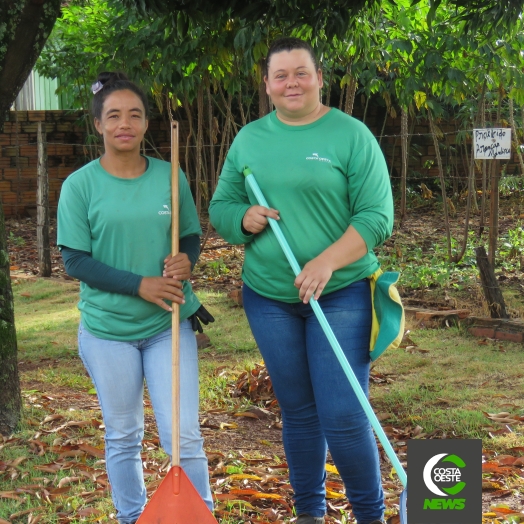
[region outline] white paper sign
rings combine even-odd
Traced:
[[[474,159],[511,159],[511,128],[487,128],[485,129],[474,129]]]

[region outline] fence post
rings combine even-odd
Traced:
[[[499,198],[500,160],[491,160],[491,183],[490,206],[489,242],[488,260],[493,268],[495,267],[496,259],[496,253],[499,230]]]
[[[42,122],[38,122],[38,129],[37,140],[38,144],[37,185],[37,243],[39,267],[39,272],[40,276],[45,277],[51,276],[51,262],[50,251],[49,228],[49,189],[47,163],[47,153],[45,129]]]

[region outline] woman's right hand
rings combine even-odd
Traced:
[[[171,312],[172,309],[164,300],[181,304],[185,303],[183,291],[182,292],[183,285],[181,281],[166,277],[143,277],[138,291],[138,295],[145,300],[156,304],[167,311]]]
[[[243,228],[250,233],[256,234],[262,232],[268,224],[268,218],[272,218],[279,221],[279,211],[274,209],[264,207],[262,206],[256,205],[249,208],[246,212],[243,218],[242,223]]]

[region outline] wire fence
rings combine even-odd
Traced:
[[[462,129],[450,131],[440,131],[439,136],[444,136],[459,135],[472,137],[474,130],[479,128],[469,128],[467,129]],[[402,138],[402,134],[374,134],[375,138],[379,141],[384,138],[393,138],[398,139]],[[408,133],[408,139],[411,137],[433,137],[433,133],[429,132],[412,132]],[[46,143],[57,145],[71,145],[91,147],[97,144],[65,143],[63,142],[48,142]],[[4,145],[0,146],[0,150],[8,148],[19,147],[18,145]],[[203,144],[204,147],[220,147],[221,144]],[[20,145],[20,146],[27,145],[37,145],[37,141],[32,141]],[[516,127],[516,130],[524,134],[524,127]],[[189,147],[198,147],[195,145],[189,145]],[[524,144],[522,146],[524,149]]]
[[[21,208],[36,204],[36,200],[31,204],[22,201],[20,195],[21,191],[34,191],[36,182],[36,163],[38,142],[34,139],[20,143],[0,146],[0,182],[10,182],[10,192],[5,185],[0,186],[0,195],[17,193],[16,202],[10,202],[10,206],[15,208],[15,215]],[[78,142],[47,140],[46,144],[50,158],[49,179],[63,181],[69,174],[89,161],[91,156],[98,156],[103,144],[89,144]],[[469,163],[465,158],[471,155],[471,140],[473,128],[450,131],[443,131],[440,138],[454,136],[461,139],[439,141],[441,149],[445,151],[443,162],[445,180],[453,184],[465,186],[468,180]],[[439,181],[433,140],[422,143],[411,144],[409,154],[407,181],[409,185]],[[402,134],[395,133],[376,135],[384,152],[390,173],[390,178],[394,184],[402,179],[400,174],[402,158],[400,154]],[[520,176],[524,178],[519,161],[516,157],[515,141],[512,141],[512,159],[502,161],[501,184]],[[142,151],[152,156],[161,156],[165,159],[169,160],[170,146],[165,140],[159,145],[146,145]],[[194,144],[188,144],[181,140],[181,163],[183,168],[185,151],[195,151],[198,146]],[[213,149],[218,153],[224,146],[220,143],[213,144],[205,143],[200,146],[203,150]],[[408,133],[408,140],[417,137],[433,138],[432,132]],[[50,209],[56,209],[58,195],[51,195]],[[480,179],[482,172],[480,160],[476,168],[476,174]],[[2,176],[3,169],[11,169],[10,177]],[[69,147],[70,151],[57,151],[57,147]],[[53,165],[57,162],[56,157],[61,157],[61,165]],[[61,172],[59,177],[55,169],[59,167]],[[17,170],[17,175],[13,176],[12,170]],[[231,144],[225,144],[226,152]],[[516,132],[524,131],[520,126]],[[421,153],[421,148],[427,148],[425,152]],[[386,144],[382,139],[389,139]],[[26,173],[31,169],[31,175]],[[6,150],[11,154],[5,155]],[[28,159],[32,159],[31,166]]]

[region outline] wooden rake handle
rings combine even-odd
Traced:
[[[179,319],[180,307],[178,303],[173,302],[172,305],[172,461],[171,459],[172,466],[180,466],[180,328],[180,323]],[[171,224],[172,256],[176,255],[179,250],[179,125],[177,121],[171,121]]]

